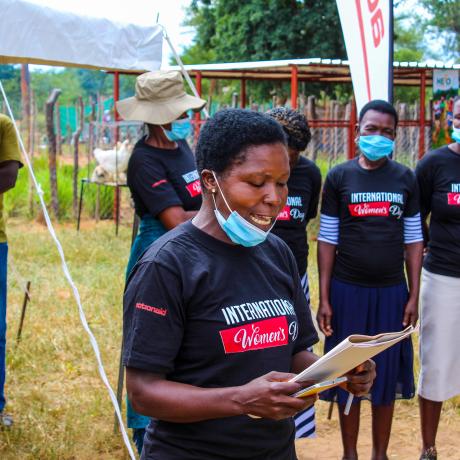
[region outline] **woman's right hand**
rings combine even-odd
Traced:
[[[324,301],[320,303],[317,314],[317,319],[318,325],[320,329],[324,334],[327,338],[333,334],[333,330],[331,326],[331,321],[333,313],[332,307],[328,301]]]
[[[235,402],[240,405],[243,413],[252,416],[277,420],[285,419],[293,416],[300,411],[305,409],[313,404],[317,399],[316,395],[306,398],[296,398],[290,395],[309,385],[307,384],[287,381],[295,376],[295,374],[278,372],[273,371],[251,381],[244,385],[240,386],[235,394]]]

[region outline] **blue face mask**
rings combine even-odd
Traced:
[[[165,134],[167,138],[171,141],[176,141],[186,139],[190,135],[192,126],[189,118],[186,118],[177,120],[171,122],[171,130],[167,130],[163,128]]]
[[[264,231],[255,226],[239,215],[236,211],[232,211],[227,202],[214,173],[213,174],[220,192],[223,198],[225,203],[231,213],[226,220],[217,208],[216,202],[213,193],[212,196],[214,201],[215,209],[214,211],[218,222],[223,230],[232,242],[247,247],[255,246],[265,241],[266,238],[276,222],[276,220],[267,232]]]
[[[451,137],[455,142],[460,143],[460,128],[457,128],[453,127],[453,131],[452,132]]]
[[[359,136],[359,146],[360,150],[367,159],[371,161],[376,161],[381,159],[390,155],[394,148],[394,141],[383,136],[379,135],[370,135],[366,136]]]

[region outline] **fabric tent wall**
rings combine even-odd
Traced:
[[[159,69],[161,64],[163,31],[159,25],[145,27],[129,24],[121,24],[102,18],[95,18],[77,15],[72,13],[55,10],[22,0],[0,0],[0,63],[28,63],[100,69],[104,70],[141,72]]]

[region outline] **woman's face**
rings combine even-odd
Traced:
[[[218,183],[232,211],[237,211],[243,218],[264,231],[268,230],[285,204],[288,192],[287,183],[290,171],[288,153],[286,147],[281,143],[270,144],[248,147],[244,163],[234,163],[228,170],[217,176]],[[217,207],[226,219],[230,213],[216,184],[213,188],[217,191],[215,195]]]

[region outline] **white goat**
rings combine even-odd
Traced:
[[[128,139],[122,142],[118,142],[115,148],[110,150],[103,150],[98,148],[94,149],[93,153],[98,164],[93,172],[91,180],[94,182],[100,183],[113,182],[126,183],[126,172],[132,149],[130,147]],[[118,178],[116,177],[118,173]]]

